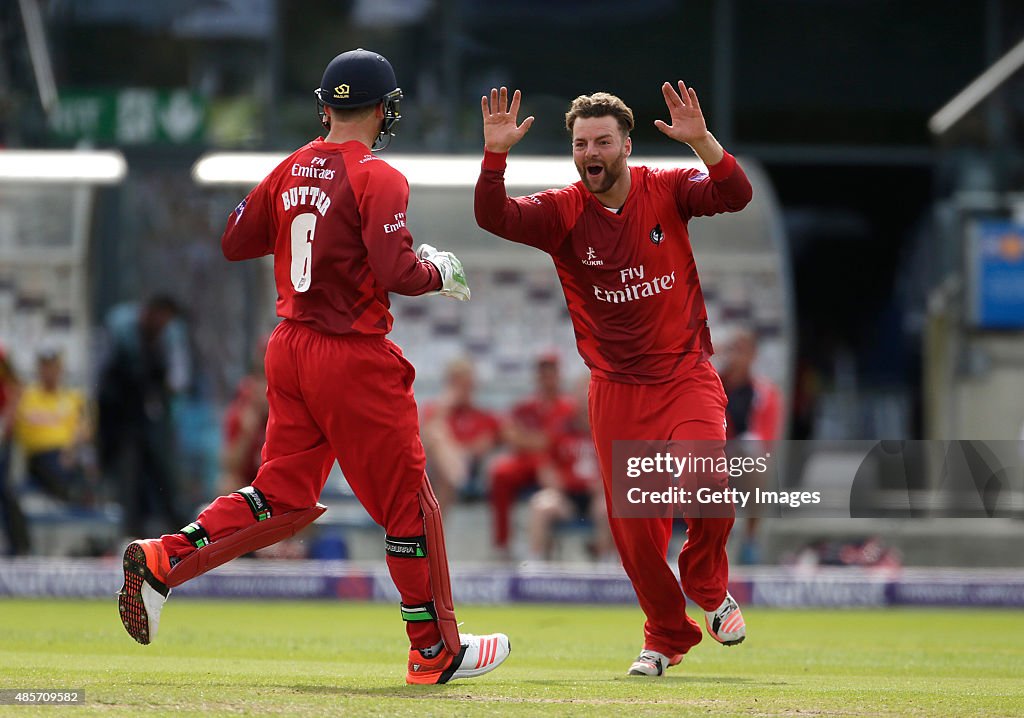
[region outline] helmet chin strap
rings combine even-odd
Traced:
[[[397,88],[384,96],[382,101],[384,118],[381,125],[381,129],[371,147],[371,151],[378,152],[387,148],[395,134],[395,128],[401,117],[399,110],[399,103],[403,96],[401,89]]]
[[[379,152],[385,150],[390,144],[391,140],[394,136],[394,133],[387,130],[387,122],[385,119],[382,123],[382,128],[377,137],[374,141],[371,147],[371,152]]]
[[[318,90],[315,94],[316,98],[317,114],[321,125],[325,131],[329,131],[330,126],[325,109],[325,104],[319,99]]]

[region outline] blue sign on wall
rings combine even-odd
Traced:
[[[976,222],[971,233],[970,256],[971,273],[972,317],[976,327],[999,329],[1024,328],[1024,224],[1007,220],[985,219]]]

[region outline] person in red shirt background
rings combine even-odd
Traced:
[[[502,433],[504,441],[509,448],[509,453],[494,462],[492,467],[490,492],[493,520],[493,537],[495,552],[499,559],[510,558],[510,513],[515,502],[523,491],[538,486],[538,469],[546,457],[558,427],[573,411],[573,400],[562,393],[559,360],[555,354],[545,354],[538,358],[536,365],[536,393],[514,405],[504,423]]]
[[[225,412],[223,423],[224,444],[222,458],[222,471],[221,490],[225,492],[235,491],[250,484],[256,477],[262,461],[262,450],[266,435],[266,426],[269,414],[269,404],[267,398],[267,382],[264,364],[264,357],[269,339],[268,335],[260,340],[254,349],[249,372],[240,380],[234,397]]]
[[[493,414],[476,405],[474,397],[476,384],[474,367],[468,359],[457,359],[446,367],[445,387],[440,397],[424,407],[421,433],[428,459],[429,471],[441,509],[444,513],[458,498],[460,492],[480,484],[484,458],[497,446],[500,436],[500,423]]]
[[[757,353],[757,336],[750,328],[738,327],[733,330],[722,352],[722,360],[719,371],[728,400],[726,409],[727,421],[727,438],[769,442],[780,438],[782,415],[781,393],[769,379],[753,374],[753,368]],[[756,535],[760,524],[755,504],[745,522],[745,531],[740,548],[740,563],[751,564],[760,562]]]
[[[773,441],[779,438],[782,419],[781,396],[777,387],[769,379],[753,374],[753,368],[757,353],[757,338],[755,333],[747,327],[734,329],[722,352],[722,360],[719,371],[728,399],[727,409],[727,438],[753,439],[759,441]]]
[[[576,383],[572,413],[556,424],[550,446],[538,469],[540,490],[531,497],[529,530],[531,559],[552,559],[553,541],[553,529],[556,523],[569,521],[577,517],[589,519],[594,530],[586,548],[593,559],[602,559],[614,550],[612,541],[598,462],[590,427],[588,401],[589,375]]]

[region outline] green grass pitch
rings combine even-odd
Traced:
[[[113,597],[108,601],[0,600],[0,688],[85,689],[86,705],[73,708],[0,706],[0,715],[206,716],[235,715],[455,716],[704,716],[1024,716],[1024,612],[911,610],[825,611],[746,609],[749,637],[741,647],[725,648],[707,638],[663,679],[630,678],[623,675],[640,647],[642,618],[638,609],[552,606],[464,607],[459,611],[464,631],[509,633],[514,651],[503,667],[485,677],[438,686],[404,686],[406,644],[397,606],[322,602],[291,603],[170,600],[155,644],[138,646],[122,631]]]

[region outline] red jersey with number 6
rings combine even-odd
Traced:
[[[552,255],[574,327],[578,350],[594,377],[634,384],[658,384],[683,375],[713,353],[707,321],[707,314],[688,234],[687,222],[690,217],[741,210],[751,199],[751,185],[734,158],[728,153],[706,173],[693,169],[655,169],[642,166],[629,167],[631,186],[623,207],[617,212],[607,210],[581,183],[520,198],[508,198],[503,182],[506,154],[486,152],[475,192],[476,220],[482,228],[507,239],[539,248]]]
[[[230,215],[222,239],[222,251],[228,260],[243,260],[273,254],[278,315],[328,334],[387,334],[393,325],[388,292],[414,296],[440,288],[441,278],[435,266],[416,257],[406,219],[409,190],[406,178],[359,142],[329,143],[320,138],[298,149],[263,179]]]

